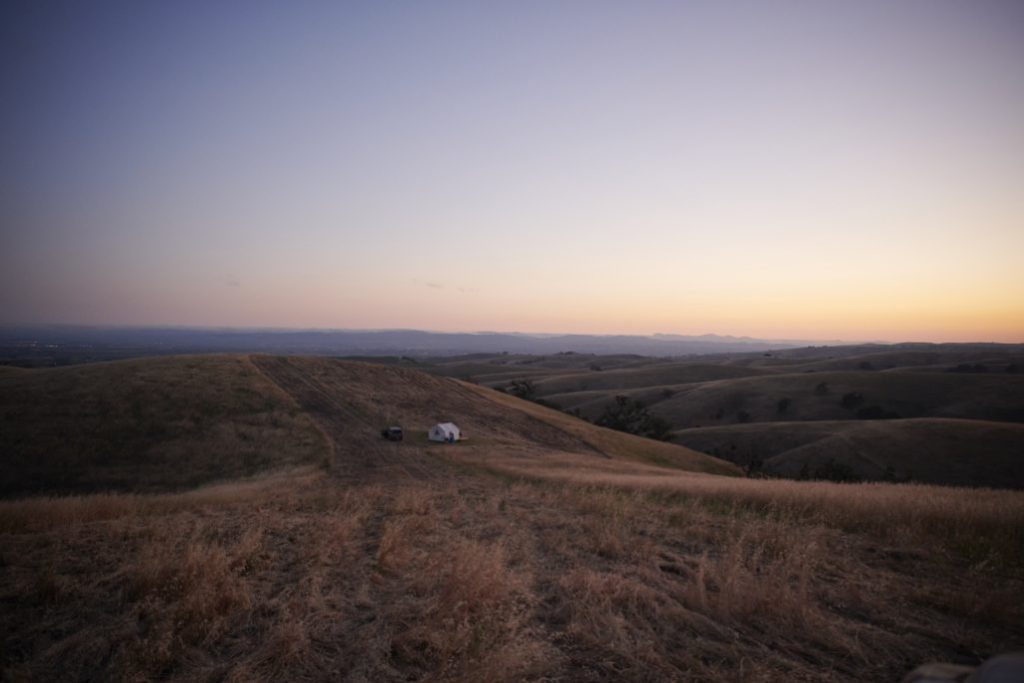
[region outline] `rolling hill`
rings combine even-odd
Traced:
[[[3,434],[3,468],[0,474],[0,494],[65,493],[104,489],[171,490],[283,467],[320,462],[327,457],[329,445],[321,431],[290,397],[267,380],[246,357],[213,356],[142,359],[50,369],[28,370],[0,375],[0,428]]]
[[[564,354],[541,356],[476,355],[472,357],[420,359],[415,366],[437,374],[461,377],[560,409],[594,422],[604,419],[622,395],[671,427],[675,441],[749,467],[752,458],[772,476],[878,480],[909,480],[956,485],[1024,487],[1024,480],[1013,455],[1024,452],[1024,439],[1018,426],[1024,423],[1024,347],[1012,344],[909,344],[789,348],[763,353],[723,354],[676,359]]]
[[[546,400],[566,409],[579,408],[584,416],[595,417],[619,393],[647,402],[654,413],[670,421],[677,429],[744,422],[765,422],[858,419],[858,411],[874,406],[899,417],[950,417],[1002,421],[1024,421],[1024,375],[1000,374],[841,372],[816,372],[789,374],[774,374],[680,385],[670,384],[632,389],[574,392],[545,396]],[[788,400],[783,409],[779,403]]]
[[[456,420],[470,439],[458,448],[467,455],[494,449],[583,453],[612,458],[634,458],[701,471],[736,473],[735,466],[690,450],[605,430],[493,391],[402,367],[303,357],[242,356],[238,355],[151,358],[50,369],[9,371],[0,375],[0,418],[4,447],[0,495],[108,490],[171,490],[299,465],[324,465],[343,476],[381,476],[384,471],[425,475],[444,464],[428,460],[436,450],[425,439],[426,429],[436,421]],[[399,445],[380,440],[381,427],[400,422],[411,436]]]
[[[1024,643],[1020,596],[1024,583],[1024,492],[893,484],[843,484],[740,477],[739,467],[683,447],[615,432],[488,387],[424,373],[400,358],[387,366],[320,358],[227,355],[164,358],[0,373],[0,429],[5,497],[0,506],[0,680],[372,680],[376,681],[555,680],[832,681],[897,680],[924,660],[973,663]],[[809,447],[841,453],[839,439],[870,444],[862,429],[897,429],[905,445],[948,440],[947,461],[960,457],[944,420],[741,423],[704,436],[701,446],[750,430],[744,448],[778,443],[778,459]],[[429,423],[455,419],[469,438],[458,445],[432,444],[423,435]],[[987,423],[968,443],[985,447],[1017,424]],[[403,443],[384,442],[378,429],[395,421],[407,428]]]
[[[915,418],[911,419],[866,421],[777,422],[698,428],[676,431],[673,441],[773,476],[846,478],[860,480],[908,480],[933,484],[1003,488],[1024,488],[1024,424],[942,418]]]

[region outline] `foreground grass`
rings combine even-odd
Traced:
[[[942,524],[1000,531],[1011,540],[1022,522],[1020,493],[955,491],[945,505],[925,502],[935,491],[926,487],[795,485],[691,475],[685,485],[662,470],[635,465],[630,480],[618,464],[598,459],[587,477],[568,477],[557,458],[533,470],[510,458],[496,457],[502,478],[475,475],[470,464],[449,480],[346,484],[312,471],[170,495],[102,496],[0,503],[0,665],[5,679],[320,680],[326,678],[484,680],[896,680],[919,662],[933,659],[972,662],[1024,644],[1021,576],[992,555],[971,559],[949,551],[953,535],[940,533]]]
[[[644,468],[611,461],[596,467],[577,455],[566,454],[543,459],[497,457],[480,463],[489,469],[508,475],[602,490],[631,490],[643,493],[667,506],[677,502],[701,501],[710,509],[735,514],[743,512],[822,525],[849,532],[866,533],[888,542],[923,544],[1024,577],[1024,494],[1014,491],[931,486],[912,484],[849,484],[713,477],[652,467]]]

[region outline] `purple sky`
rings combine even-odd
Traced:
[[[486,3],[312,3],[136,2],[6,2],[0,10],[0,323],[255,325],[588,332],[714,332],[775,337],[1024,341],[1024,2]]]

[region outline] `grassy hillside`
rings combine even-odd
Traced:
[[[1024,487],[1013,453],[1024,452],[1024,442],[1014,425],[1024,424],[1024,346],[1019,345],[910,343],[890,346],[873,344],[844,347],[816,347],[682,359],[564,355],[531,357],[483,356],[459,359],[433,359],[419,366],[443,374],[457,369],[478,384],[501,388],[596,422],[624,394],[677,431],[677,442],[746,465],[756,457],[772,475],[789,476],[821,475],[836,479],[859,477],[869,480],[911,479],[946,484]]]
[[[689,358],[645,358],[637,356],[601,356],[568,353],[542,356],[479,354],[454,358],[392,359],[395,363],[504,390],[596,422],[623,395],[645,406],[649,415],[661,419],[679,434],[688,433],[686,444],[736,460],[730,449],[755,431],[749,424],[792,424],[763,432],[770,442],[785,430],[787,441],[814,442],[794,456],[771,463],[772,474],[792,476],[821,471],[834,478],[853,475],[870,479],[911,478],[947,484],[1024,486],[1006,455],[1024,449],[1017,429],[984,429],[961,421],[1024,423],[1024,344],[908,344],[804,347],[770,352],[724,354]],[[932,419],[952,420],[939,429],[915,429],[910,439],[911,423],[890,426],[865,424],[885,420]],[[912,464],[908,451],[935,456]],[[966,447],[979,433],[983,435],[977,449]],[[758,450],[780,455],[762,445]],[[709,430],[700,438],[694,429]],[[727,438],[735,428],[736,440]]]
[[[943,344],[921,343],[903,343],[891,345],[876,344],[808,347],[781,350],[762,354],[746,354],[721,357],[721,362],[784,372],[858,370],[886,370],[899,368],[936,367],[944,369],[966,362],[979,362],[989,365],[991,371],[1003,371],[1008,364],[1020,363],[1024,356],[1024,344],[955,343]]]
[[[672,363],[635,368],[595,371],[551,376],[534,381],[538,396],[543,397],[554,394],[598,390],[619,390],[655,386],[695,383],[765,374],[762,370],[721,365],[693,363]]]
[[[491,391],[403,367],[310,358],[207,356],[154,358],[53,369],[14,371],[0,375],[0,427],[4,436],[0,496],[102,490],[170,490],[297,465],[325,464],[341,475],[356,477],[380,470],[428,474],[430,456],[438,451],[424,437],[431,423],[449,420],[457,422],[469,438],[460,452],[512,447],[546,451],[586,452],[596,456],[657,459],[666,464],[736,474],[733,465],[682,448],[614,434],[553,411],[554,417],[537,416],[537,407]],[[399,445],[380,440],[379,429],[391,423],[403,424],[411,437]]]
[[[292,399],[264,378],[245,357],[210,356],[141,359],[52,369],[28,370],[0,375],[0,429],[3,435],[0,495],[116,489],[163,490],[194,486],[203,482],[253,474],[264,470],[322,461],[329,451],[324,437]]]
[[[850,477],[867,480],[895,479],[956,486],[980,486],[1000,488],[1024,488],[1024,425],[1019,424],[957,419],[919,418],[913,419],[871,421],[778,422],[689,429],[676,432],[673,440],[698,450],[714,454],[748,468],[752,463],[766,474],[788,477],[811,476]]]
[[[934,350],[921,350],[903,349],[879,351],[871,353],[850,355],[791,366],[790,370],[797,371],[815,370],[820,371],[867,370],[884,371],[899,370],[930,369],[936,371],[946,371],[962,364],[979,365],[984,367],[986,371],[996,373],[1005,372],[1012,366],[1024,367],[1024,353],[1017,347],[1010,347],[1004,350],[993,350],[985,347],[975,348],[961,348],[955,346],[951,348],[940,347]]]
[[[233,478],[263,468],[279,471],[172,493],[109,493],[0,500],[0,680],[241,680],[506,681],[539,680],[835,681],[896,680],[925,660],[976,663],[996,653],[1024,648],[1024,492],[935,487],[915,484],[841,484],[718,476],[738,469],[693,450],[607,430],[486,387],[418,372],[403,361],[387,366],[313,358],[221,357],[159,359],[0,375],[0,424],[7,476],[32,471],[37,487],[150,489],[187,487],[198,471],[210,479]],[[818,442],[798,432],[814,427],[823,440],[848,429],[906,427],[906,444],[924,442],[954,420],[866,422],[736,424],[737,433],[756,427],[747,444],[780,442],[791,452]],[[457,445],[429,444],[423,431],[434,421],[451,419],[463,426],[469,439]],[[1020,425],[985,422],[969,440],[975,444]],[[380,427],[393,421],[407,428],[407,440],[393,444],[378,437]]]
[[[951,417],[1001,421],[1024,421],[1024,375],[995,374],[854,372],[817,372],[800,374],[766,375],[684,385],[551,395],[546,399],[565,409],[580,408],[584,415],[593,418],[620,393],[648,402],[654,413],[668,420],[678,429],[750,422],[858,419],[858,411],[874,406],[902,417]],[[844,406],[846,394],[860,395]]]
[[[676,444],[652,440],[613,430],[595,427],[586,422],[547,407],[523,401],[493,390],[469,385],[471,389],[485,396],[490,400],[526,413],[579,439],[597,452],[618,458],[696,472],[733,476],[741,471],[724,460],[706,455],[689,448],[681,448]]]
[[[600,355],[572,353],[534,356],[518,355],[486,355],[450,358],[435,358],[419,361],[418,366],[431,373],[463,379],[490,386],[502,386],[512,381],[537,380],[561,376],[578,375],[585,376],[601,371],[612,371],[628,369],[648,369],[672,364],[670,360],[632,355]]]
[[[902,417],[952,417],[1004,421],[1024,421],[1024,376],[1008,375],[933,373],[825,372],[748,378],[704,384],[690,388],[684,388],[656,407],[656,412],[668,418],[679,428],[739,420],[741,410],[753,421],[830,420],[855,418],[859,410],[873,406]],[[842,403],[848,393],[862,397],[847,408]],[[785,410],[779,410],[779,400],[790,400]],[[817,389],[823,383],[827,390],[823,393]]]

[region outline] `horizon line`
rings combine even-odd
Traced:
[[[900,341],[879,340],[808,339],[759,337],[714,332],[702,333],[657,332],[643,333],[597,332],[533,332],[482,330],[441,330],[404,327],[356,328],[341,327],[289,326],[264,325],[260,326],[244,326],[161,323],[140,324],[122,323],[97,323],[93,324],[53,322],[38,323],[0,323],[0,329],[23,328],[62,328],[128,330],[184,330],[234,332],[255,332],[278,333],[295,332],[328,333],[333,332],[360,333],[409,332],[442,335],[502,335],[541,338],[574,337],[625,337],[653,339],[660,337],[673,337],[695,340],[712,337],[741,341],[834,346],[851,345],[946,344],[1003,344],[1007,345],[1024,344],[1024,341],[1007,341],[1003,342],[981,340],[949,342],[920,339],[908,339]]]

